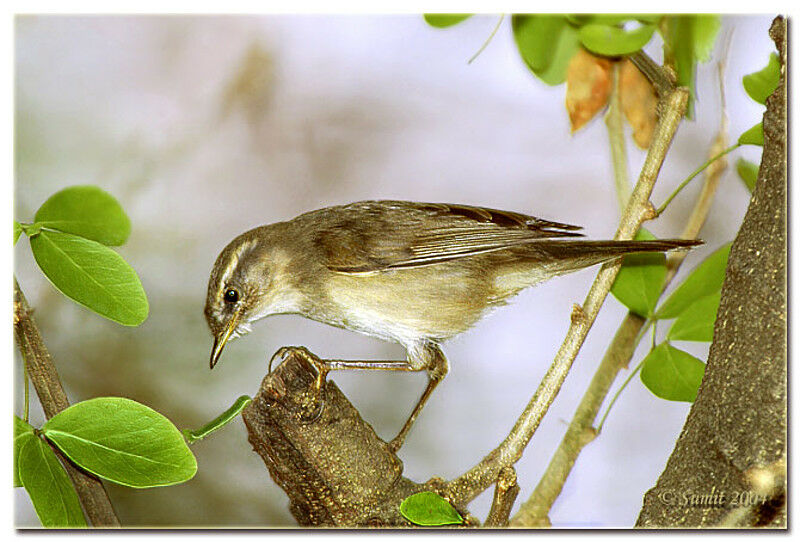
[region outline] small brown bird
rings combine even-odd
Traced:
[[[541,219],[519,213],[472,206],[394,201],[365,201],[308,212],[289,221],[258,227],[235,238],[218,256],[210,277],[204,314],[215,340],[209,364],[215,366],[227,341],[250,332],[250,324],[269,315],[292,313],[335,326],[399,343],[407,349],[407,360],[385,361],[323,360],[303,348],[281,348],[276,355],[281,357],[293,349],[318,368],[317,391],[321,388],[328,371],[340,369],[375,369],[428,372],[429,384],[400,432],[389,445],[397,451],[434,388],[448,372],[448,364],[439,344],[469,328],[494,308],[502,305],[523,289],[553,277],[632,253],[665,251],[700,244],[689,240],[616,241],[578,240],[580,227]]]

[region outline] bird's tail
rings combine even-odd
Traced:
[[[704,243],[698,240],[667,239],[659,240],[598,241],[588,240],[549,240],[529,246],[534,252],[542,256],[544,261],[552,261],[555,266],[563,268],[557,274],[565,273],[607,261],[630,254],[654,252],[664,252],[679,249],[687,249]]]
[[[508,294],[512,294],[522,289],[559,275],[565,274],[631,254],[654,252],[663,252],[679,249],[687,249],[702,244],[702,241],[681,239],[609,241],[546,239],[511,249],[513,255],[506,272],[502,276],[501,283],[497,285]]]

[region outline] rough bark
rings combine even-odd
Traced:
[[[71,405],[61,385],[58,373],[48,350],[45,345],[26,299],[15,278],[14,285],[14,336],[27,370],[27,374],[36,391],[47,420]],[[120,527],[119,522],[102,481],[93,475],[79,468],[57,449],[55,449],[67,472],[75,488],[82,506],[93,527]]]
[[[763,120],[765,144],[756,187],[742,226],[732,246],[706,371],[700,390],[672,454],[656,486],[646,493],[636,527],[786,527],[787,368],[786,223],[787,199],[786,21],[778,16],[769,31],[778,48],[783,69],[779,86],[767,102],[767,110]]]
[[[339,527],[408,527],[412,525],[399,514],[400,503],[411,494],[423,491],[442,492],[443,481],[435,478],[424,484],[418,484],[402,476],[403,465],[365,421],[332,381],[325,382],[323,400],[318,402],[312,388],[316,373],[301,357],[290,355],[277,369],[263,379],[259,393],[242,413],[254,449],[263,459],[273,480],[285,491],[290,500],[290,511],[300,525]],[[470,525],[477,525],[477,521],[459,509]]]

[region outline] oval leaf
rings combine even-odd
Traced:
[[[618,56],[631,54],[637,52],[650,41],[655,30],[655,25],[648,24],[632,30],[626,30],[622,28],[599,23],[592,23],[582,26],[578,33],[581,44],[591,52],[606,56]]]
[[[661,294],[666,274],[666,256],[662,253],[650,253],[626,256],[623,261],[623,265],[618,274],[610,292],[631,311],[646,318],[651,315]],[[639,240],[652,240],[656,237],[644,229],[640,229],[635,238]]]
[[[668,340],[678,340],[708,342],[713,340],[714,325],[721,297],[721,291],[698,299],[693,303],[675,320],[668,333]]]
[[[696,399],[697,393],[704,374],[705,363],[686,352],[673,347],[667,343],[662,343],[652,350],[645,359],[641,370],[640,377],[645,386],[655,395],[665,400],[692,402]]]
[[[191,479],[197,471],[197,463],[178,429],[164,416],[148,407],[130,399],[114,397],[101,397],[77,403],[54,416],[42,428],[44,435],[78,465],[98,476],[119,484],[140,488],[172,485]]]
[[[463,523],[463,518],[453,506],[446,500],[434,492],[427,491],[412,495],[405,499],[400,506],[400,511],[403,516],[411,522],[423,526],[437,526]]]
[[[741,145],[755,145],[764,147],[763,124],[760,122],[746,131],[739,137],[738,142]]]
[[[130,220],[116,199],[96,186],[84,185],[66,188],[54,194],[40,207],[35,216],[35,221],[46,227],[81,236],[109,246],[116,246],[124,244],[130,234],[131,228]]]
[[[727,243],[709,256],[690,273],[687,277],[661,306],[656,312],[655,317],[659,319],[670,319],[678,316],[699,298],[707,296],[720,290],[725,276],[725,270],[731,246],[731,243]]]
[[[19,473],[18,464],[19,454],[24,444],[33,438],[37,438],[34,433],[34,429],[32,426],[15,415],[14,418],[14,432],[13,455],[13,473],[14,487],[20,487],[22,484],[19,478]]]
[[[49,280],[63,293],[78,303],[113,321],[130,326],[140,325],[147,317],[149,308],[146,296],[136,272],[128,265],[120,255],[100,243],[74,235],[54,231],[42,230],[39,234],[30,238],[31,247],[36,261]]]
[[[431,26],[438,28],[446,28],[457,24],[469,18],[473,14],[424,14],[424,20]]]
[[[780,76],[780,65],[778,55],[773,52],[770,56],[767,66],[761,70],[750,74],[743,77],[743,86],[749,96],[758,103],[764,105],[768,97],[772,94],[779,84]]]
[[[14,221],[13,232],[13,243],[15,246],[22,232],[22,228],[20,224],[16,221]]]
[[[37,514],[43,526],[52,528],[83,527],[87,526],[77,494],[67,474],[52,449],[40,438],[34,436],[27,440],[20,450],[19,459],[19,472],[21,481],[30,497]]]
[[[739,176],[751,193],[753,191],[757,180],[759,166],[743,158],[738,158],[736,165],[736,169]]]
[[[550,15],[513,15],[512,20],[512,29],[518,49],[523,59],[531,71],[540,79],[548,85],[557,85],[564,82],[569,62],[578,50],[579,42],[576,28],[570,25],[565,17]]]

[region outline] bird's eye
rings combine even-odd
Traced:
[[[239,295],[238,291],[232,288],[230,288],[225,291],[224,296],[224,300],[229,303],[234,303],[238,301]]]

